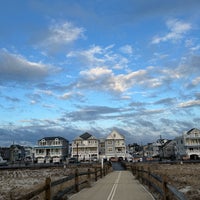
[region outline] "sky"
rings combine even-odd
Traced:
[[[13,143],[23,145],[35,146],[40,138],[51,136],[62,136],[71,142],[77,136],[87,132],[99,138],[106,137],[112,130],[116,130],[125,136],[127,144],[135,143],[144,144],[153,142],[160,138],[172,139],[193,128],[200,128],[200,6],[200,0],[170,0],[166,1],[156,0],[83,0],[13,0],[0,0],[1,4],[0,33],[0,146],[9,146]]]

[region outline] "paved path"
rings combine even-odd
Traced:
[[[74,200],[152,200],[154,199],[151,195],[135,178],[131,173],[130,171],[114,171],[98,181],[90,188],[86,188],[82,190],[78,193],[70,197],[69,199]]]

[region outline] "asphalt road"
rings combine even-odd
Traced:
[[[90,188],[86,188],[82,190],[78,193],[70,197],[69,199],[74,200],[152,200],[154,199],[151,195],[135,178],[129,171],[124,171],[120,170],[122,171],[114,171],[109,174],[108,175],[97,182]]]

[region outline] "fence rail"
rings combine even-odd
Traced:
[[[91,183],[92,180],[96,181],[109,173],[110,169],[110,165],[104,165],[104,166],[103,170],[101,167],[88,168],[86,172],[79,172],[78,168],[75,169],[73,174],[71,174],[68,176],[58,180],[52,181],[50,177],[47,177],[45,183],[37,189],[34,190],[17,198],[13,198],[13,200],[29,200],[36,196],[41,194],[44,193],[44,199],[47,200],[60,200],[66,195],[70,193],[77,192],[79,192],[81,188],[86,187],[90,187]],[[57,190],[53,192],[53,188],[56,187],[61,187],[62,184],[66,184],[68,183],[69,185]]]
[[[132,172],[139,181],[141,181],[142,184],[144,184],[148,185],[149,189],[153,188],[156,192],[160,194],[163,200],[171,199],[172,195],[175,199],[180,200],[186,200],[186,198],[183,193],[179,191],[173,186],[167,182],[166,176],[159,176],[156,174],[151,173],[150,168],[147,169],[149,170],[144,170],[144,167],[142,166],[137,166],[133,164],[134,165],[129,166]]]

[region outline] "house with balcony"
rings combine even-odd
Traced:
[[[114,129],[107,137],[105,141],[105,155],[107,159],[113,159],[118,160],[119,158],[124,160],[126,157],[126,150],[125,137],[116,131]]]
[[[68,156],[69,142],[65,138],[61,137],[57,136],[59,137],[45,137],[39,140],[38,141],[38,146],[34,147],[35,154],[34,155],[35,159],[37,162],[38,163],[55,163],[65,161]]]
[[[99,159],[99,140],[95,137],[90,134],[91,133],[86,132],[85,133],[79,136],[72,141],[71,155],[72,157],[76,157],[78,160],[79,161],[95,161]]]
[[[180,136],[175,138],[176,145],[175,148],[175,153],[177,158],[180,159],[199,159],[200,157],[200,130],[196,128],[194,128],[184,133]]]

